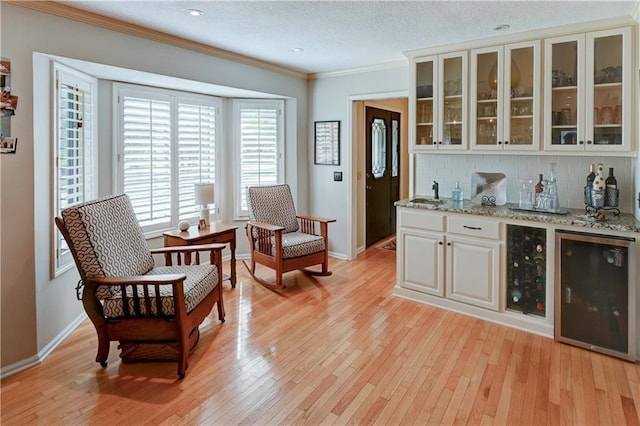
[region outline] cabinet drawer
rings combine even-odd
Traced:
[[[444,220],[445,216],[441,214],[428,212],[419,209],[407,208],[403,208],[399,210],[399,215],[398,220],[399,226],[404,227],[429,230],[443,232],[444,230]]]
[[[484,219],[466,215],[462,216],[456,216],[452,215],[448,217],[448,232],[450,233],[477,237],[491,239],[500,239],[500,221],[492,219]]]

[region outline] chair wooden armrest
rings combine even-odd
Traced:
[[[183,281],[187,278],[185,274],[163,274],[161,275],[149,275],[120,277],[97,277],[89,278],[85,281],[85,285],[99,285],[118,286],[131,284],[132,285],[169,285]]]
[[[331,223],[336,222],[336,219],[329,219],[306,215],[297,215],[296,217],[299,219],[313,221],[323,223]]]
[[[282,233],[286,228],[262,222],[252,221],[247,222],[247,234],[252,248],[269,256],[281,256],[282,250]],[[271,239],[272,235],[274,237],[275,249],[275,253],[274,253]],[[253,227],[255,229],[255,235]]]
[[[186,307],[183,283],[186,278],[186,274],[181,273],[177,274],[169,274],[136,276],[114,277],[96,277],[87,279],[85,283],[95,301],[95,288],[100,285],[104,285],[119,288],[125,317],[147,318],[156,317],[163,317],[162,312],[162,308],[160,286],[165,285],[171,285],[174,305],[174,314],[176,318],[186,318]],[[129,307],[128,298],[133,299],[133,308]],[[156,305],[156,313],[154,314],[152,309],[152,305]],[[131,288],[130,294],[127,293],[127,287]],[[150,292],[150,287],[154,290],[152,295]]]
[[[333,219],[328,219],[305,215],[295,215],[300,221],[300,231],[304,233],[314,235],[318,235],[316,231],[316,223],[319,223],[320,227],[320,231],[319,235],[323,236],[325,239],[325,243],[329,244],[328,243],[328,224],[336,221]]]
[[[262,222],[253,221],[249,221],[246,225],[266,230],[267,231],[274,232],[279,231],[283,231],[286,229],[283,227],[270,224]]]
[[[221,269],[221,250],[225,248],[226,244],[213,243],[211,244],[180,246],[171,246],[152,249],[150,250],[152,254],[160,254],[164,255],[166,266],[172,266],[174,262],[172,256],[174,253],[176,256],[176,261],[177,265],[182,265],[184,257],[184,265],[190,265],[192,261],[192,253],[195,253],[195,264],[200,264],[200,252],[206,251],[210,252],[210,264],[216,265]],[[216,259],[220,256],[220,264]]]

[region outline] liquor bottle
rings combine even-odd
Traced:
[[[539,180],[537,184],[535,186],[535,197],[534,204],[535,202],[535,207],[540,207],[539,204],[539,197],[542,193],[544,189],[543,180],[543,174],[539,174]]]
[[[593,187],[593,182],[595,178],[595,164],[591,162],[589,170],[591,170],[590,171],[586,179],[586,183],[584,195],[585,197],[585,203],[586,205],[590,205],[592,204],[591,199],[591,191]]]
[[[618,207],[618,196],[617,181],[614,175],[614,168],[609,168],[609,175],[605,181],[605,206]]]

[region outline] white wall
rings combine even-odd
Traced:
[[[309,97],[311,101],[309,122],[325,120],[341,120],[340,150],[341,164],[335,167],[314,165],[312,151],[307,159],[310,168],[309,175],[309,206],[315,215],[337,219],[336,223],[332,223],[329,228],[330,252],[337,256],[348,258],[355,256],[355,229],[350,230],[349,226],[356,211],[356,202],[355,177],[351,175],[351,171],[356,169],[356,158],[352,155],[354,143],[352,136],[352,120],[357,119],[353,115],[353,100],[364,99],[386,98],[385,93],[408,92],[408,64],[398,63],[391,67],[368,72],[322,77],[310,82]],[[343,171],[343,182],[333,182],[333,171]],[[310,143],[313,144],[313,128],[310,128]]]
[[[433,179],[439,182],[440,196],[449,198],[457,180],[459,181],[466,200],[471,197],[471,177],[473,172],[503,172],[507,178],[507,203],[517,203],[519,184],[521,179],[538,181],[538,176],[541,172],[545,178],[549,178],[548,165],[552,162],[557,162],[559,199],[561,207],[566,207],[579,209],[584,208],[583,188],[586,184],[586,177],[589,172],[589,164],[602,162],[605,168],[605,176],[608,176],[608,168],[613,166],[620,193],[620,210],[626,213],[632,213],[633,203],[633,158],[615,157],[596,157],[521,155],[498,155],[478,154],[460,155],[456,154],[442,155],[416,154],[415,159],[414,186],[416,195],[432,195]]]
[[[0,182],[1,204],[0,244],[1,338],[0,365],[4,368],[34,357],[38,358],[50,343],[60,337],[72,320],[82,313],[81,303],[75,299],[74,287],[78,278],[74,270],[55,280],[51,280],[49,259],[52,221],[50,163],[50,75],[48,58],[33,54],[36,52],[203,82],[273,94],[287,98],[286,147],[285,175],[300,209],[308,211],[308,182],[307,81],[303,79],[238,63],[64,19],[2,2],[1,7],[1,52],[12,61],[12,93],[19,96],[18,110],[12,120],[12,136],[19,137],[18,153],[0,156]],[[101,112],[99,126],[100,190],[103,194],[111,191],[111,127],[109,110],[111,99],[101,95],[99,106]],[[110,93],[109,83],[102,81],[99,88],[100,94]],[[243,223],[239,223],[238,242],[244,245]],[[225,138],[224,155],[230,154],[231,137]],[[224,176],[224,187],[231,191],[231,177]],[[225,197],[231,200],[229,191]]]

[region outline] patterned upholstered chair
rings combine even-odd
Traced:
[[[251,253],[250,264],[243,262],[255,280],[264,285],[284,288],[282,281],[282,274],[294,270],[301,270],[307,274],[325,276],[332,275],[328,268],[328,224],[336,220],[297,215],[289,186],[284,184],[280,185],[248,187],[247,200],[250,221],[246,224]],[[255,274],[256,262],[275,270],[275,283],[264,280]],[[314,265],[321,265],[321,271],[304,269]]]
[[[127,195],[122,194],[91,201],[64,209],[55,221],[71,250],[83,284],[82,297],[83,306],[94,325],[98,336],[97,362],[106,367],[110,341],[119,341],[122,361],[178,360],[178,377],[183,378],[188,366],[188,355],[197,343],[199,336],[199,325],[217,303],[218,319],[223,322],[225,317],[222,289],[221,256],[222,243],[202,246],[169,247],[150,251]],[[178,255],[175,266],[155,266],[153,253],[162,254],[170,265],[172,256]],[[201,251],[209,253],[211,265],[198,264]],[[186,254],[184,262],[179,254]],[[192,257],[196,262],[190,265]]]

